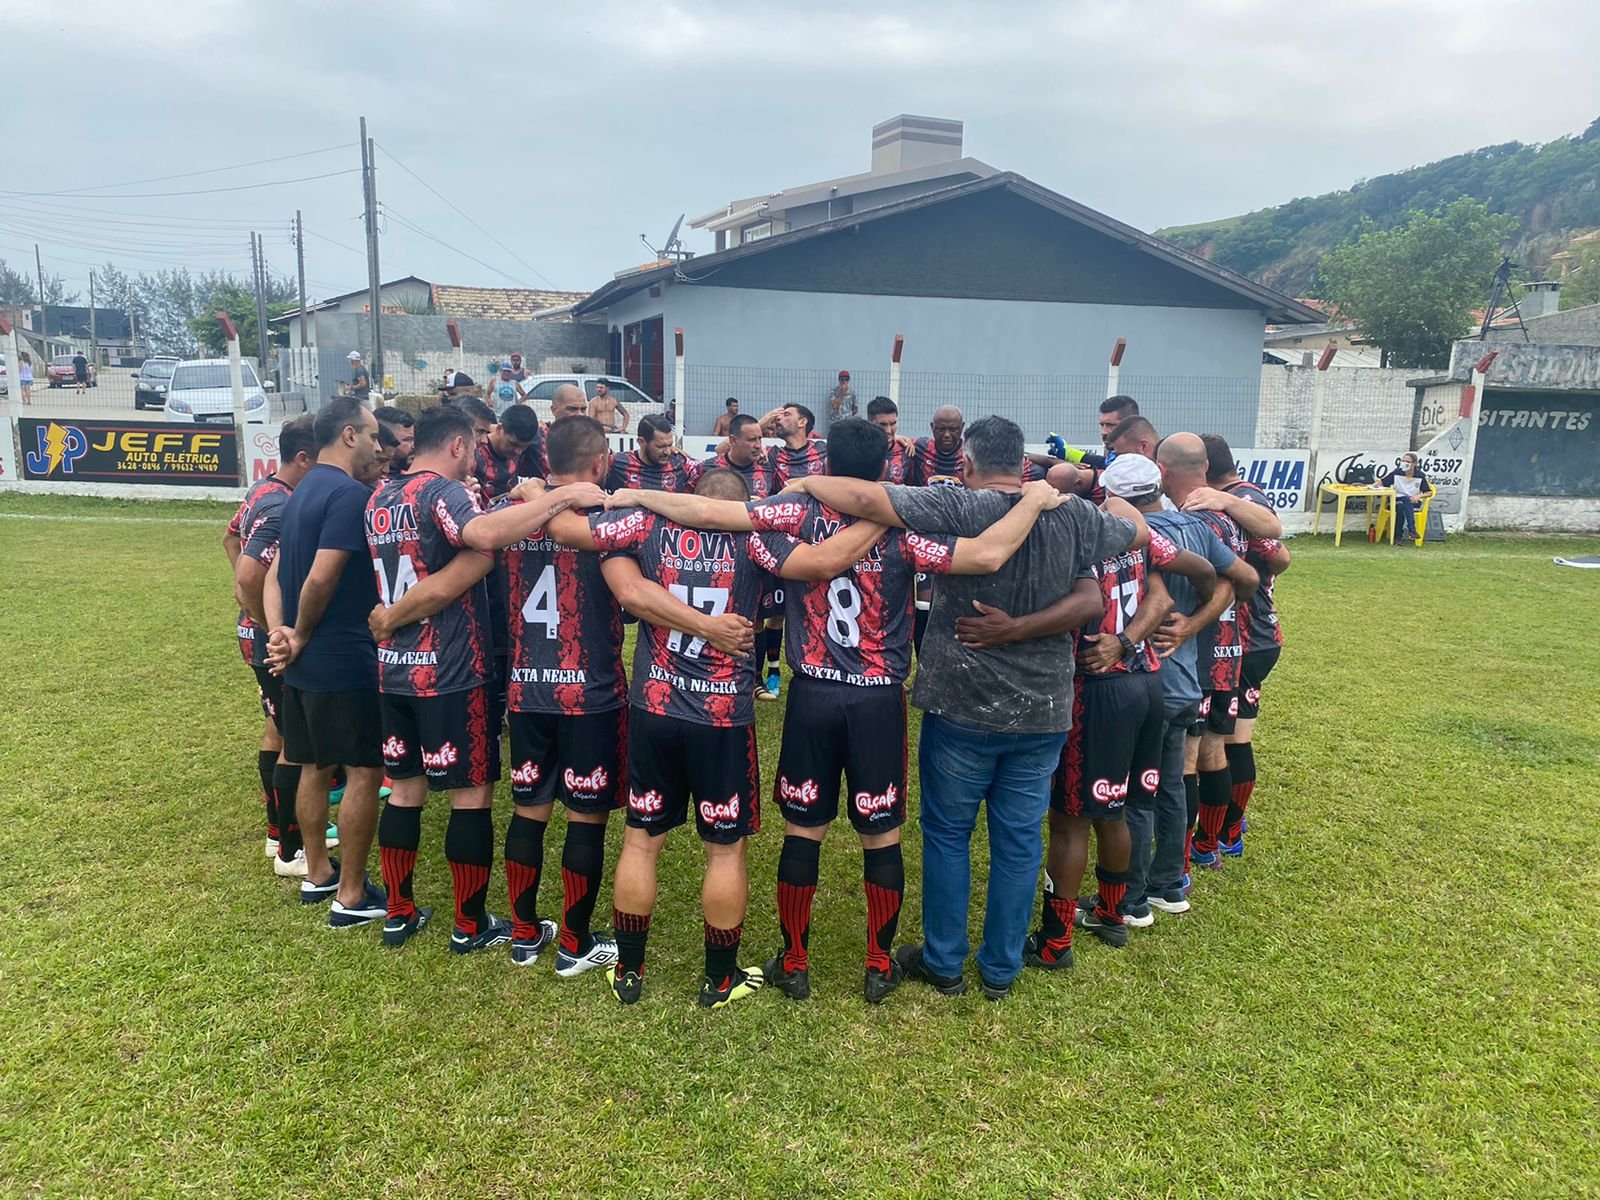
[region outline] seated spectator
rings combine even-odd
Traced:
[[[1434,489],[1419,468],[1416,453],[1407,453],[1402,456],[1396,469],[1379,480],[1382,485],[1393,487],[1395,491],[1395,539],[1397,543],[1401,541],[1415,542],[1418,536],[1415,521],[1416,510],[1424,500],[1434,495]]]

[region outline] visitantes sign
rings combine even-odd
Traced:
[[[1475,493],[1557,497],[1600,497],[1600,394],[1523,390],[1515,391],[1489,387],[1482,401],[1472,481]]]
[[[40,481],[180,485],[238,487],[239,461],[235,430],[230,427],[187,427],[170,423],[157,424],[115,421],[86,421],[21,418],[18,423],[23,455],[23,479]]]

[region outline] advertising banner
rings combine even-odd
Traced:
[[[246,458],[248,466],[247,486],[252,486],[258,481],[276,473],[278,469],[278,445],[281,425],[250,425],[247,429],[245,440]]]
[[[1263,449],[1233,449],[1237,470],[1241,478],[1255,484],[1262,489],[1276,510],[1287,512],[1302,511],[1307,505],[1307,477],[1309,456],[1307,451]]]
[[[222,487],[239,486],[239,461],[235,430],[231,427],[201,426],[123,421],[23,418],[17,421],[22,453],[22,477],[26,480],[58,482],[119,483]]]

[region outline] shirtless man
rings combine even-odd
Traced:
[[[621,433],[626,431],[628,419],[627,409],[619,404],[616,397],[610,393],[606,382],[602,380],[595,383],[595,393],[588,405],[588,415],[599,422],[608,433]]]

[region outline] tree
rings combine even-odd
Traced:
[[[4,260],[0,260],[0,303],[23,305],[38,304],[37,281],[33,273],[26,270],[19,272],[10,267]],[[46,275],[44,279],[45,302],[49,305],[75,305],[79,299],[79,293],[68,292],[61,276]]]
[[[241,351],[247,355],[255,353],[259,344],[258,323],[254,291],[227,275],[208,276],[209,290],[196,293],[204,297],[196,306],[197,311],[187,322],[189,330],[207,352],[219,357],[227,353],[226,341],[216,317],[216,312],[227,312],[239,333]],[[292,298],[297,290],[286,279],[275,279],[269,275],[264,290],[269,321],[298,305]],[[287,345],[286,332],[271,333],[269,345]]]
[[[1560,302],[1562,310],[1600,303],[1600,244],[1587,243],[1575,252],[1575,259],[1562,283]]]
[[[1452,342],[1469,332],[1472,312],[1485,302],[1504,242],[1516,232],[1516,218],[1491,215],[1484,204],[1463,196],[1432,212],[1414,211],[1402,227],[1382,230],[1368,224],[1358,236],[1325,256],[1319,268],[1323,294],[1343,317],[1358,324],[1367,340],[1381,347],[1385,366],[1440,368],[1448,364]]]

